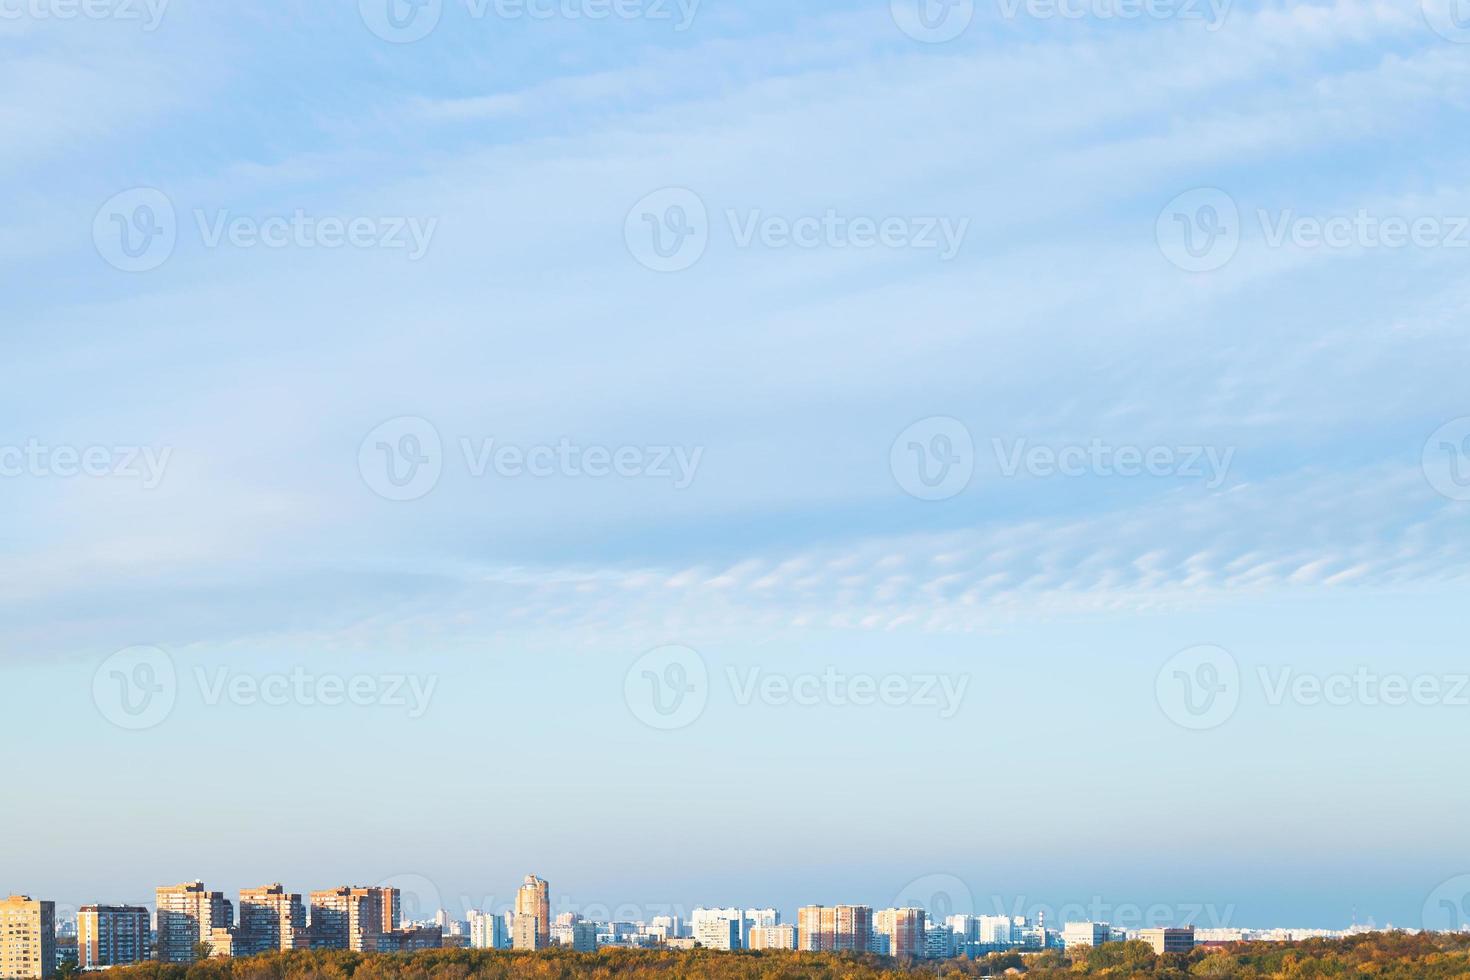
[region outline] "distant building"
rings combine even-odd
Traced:
[[[950,959],[956,955],[956,940],[953,930],[946,925],[935,923],[926,928],[924,935],[924,957],[928,959]]]
[[[77,915],[77,939],[78,965],[81,969],[88,970],[145,961],[151,958],[150,934],[151,930],[149,909],[139,906],[86,905],[80,908]]]
[[[1100,946],[1111,941],[1112,937],[1111,927],[1107,923],[1091,922],[1068,922],[1063,925],[1062,940],[1065,948],[1070,949],[1082,947]]]
[[[540,927],[538,916],[533,913],[522,914],[518,912],[514,917],[512,929],[512,947],[517,950],[538,950],[546,948],[549,942],[549,933],[543,934]]]
[[[306,910],[300,894],[288,893],[281,884],[277,883],[259,888],[240,890],[239,922],[236,934],[234,955],[251,955],[264,952],[293,950],[308,947]]]
[[[1013,945],[1013,921],[1010,916],[994,915],[980,915],[978,919],[979,942],[990,945],[1007,946]]]
[[[58,930],[58,934],[55,938],[55,955],[54,960],[57,971],[78,966],[79,958],[78,940],[74,932]]]
[[[745,909],[744,916],[747,934],[750,928],[773,926],[780,924],[780,915],[773,907],[763,909]]]
[[[53,976],[56,969],[56,953],[55,942],[56,926],[54,902],[34,900],[24,895],[12,895],[0,902],[0,978],[45,978]]]
[[[952,931],[957,943],[978,942],[980,938],[979,927],[979,917],[971,914],[956,914],[948,917],[945,923]]]
[[[544,948],[549,944],[551,923],[548,882],[533,875],[527,875],[517,893],[515,909],[517,930],[521,929],[523,920],[530,922],[537,938],[535,944],[530,947],[523,947],[519,939],[515,937],[515,948]]]
[[[741,949],[741,928],[742,920],[738,911],[733,919],[716,916],[696,917],[694,924],[694,939],[704,948],[730,951]]]
[[[571,948],[576,952],[596,952],[598,945],[598,926],[596,922],[586,921],[577,921],[572,924]]]
[[[507,949],[511,947],[510,930],[505,916],[471,911],[469,915],[469,923],[470,943],[472,947],[483,949]]]
[[[1175,928],[1150,928],[1141,930],[1137,937],[1150,945],[1156,954],[1161,955],[1168,953],[1187,953],[1195,946],[1194,930],[1191,926]]]
[[[441,948],[445,944],[441,928],[436,925],[424,925],[383,932],[376,935],[374,952],[392,953]]]
[[[796,926],[789,924],[772,924],[752,927],[748,930],[746,948],[753,950],[775,949],[796,950],[798,938]]]
[[[222,930],[227,933],[233,926],[233,906],[221,893],[206,890],[202,882],[196,882],[157,887],[156,892],[157,930],[157,949],[159,959],[167,963],[190,963],[194,961],[196,944],[217,941],[216,933]]]
[[[835,907],[813,906],[802,907],[798,912],[798,949],[805,951],[866,951],[873,931],[873,915],[871,907],[840,905]]]
[[[899,909],[892,908],[879,911],[873,916],[874,930],[888,937],[888,955],[904,959],[915,959],[924,955],[926,947],[926,913],[924,909],[911,907]]]
[[[309,943],[313,948],[344,949],[361,952],[377,950],[380,936],[398,929],[400,918],[400,896],[397,888],[342,886],[337,888],[311,892],[309,896],[310,908]]]
[[[745,912],[738,908],[709,908],[701,907],[693,910],[691,914],[691,932],[698,938],[702,924],[708,921],[720,923],[733,922],[736,927],[736,940],[733,949],[744,948],[747,924]],[[723,926],[717,926],[711,928],[723,929]]]
[[[652,918],[645,931],[649,935],[666,942],[671,939],[678,938],[682,935],[682,924],[679,916],[671,915],[660,915]]]

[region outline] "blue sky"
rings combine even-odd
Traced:
[[[63,0],[26,0],[0,17],[0,127],[3,407],[0,717],[23,734],[1,810],[3,887],[73,903],[148,898],[154,885],[198,876],[228,890],[280,879],[298,890],[409,874],[453,906],[501,899],[532,870],[578,906],[891,902],[928,874],[964,882],[976,906],[1041,907],[1211,906],[1223,924],[1343,925],[1357,913],[1412,926],[1464,867],[1466,789],[1452,768],[1468,711],[1453,691],[1464,661],[1470,414],[1465,382],[1468,37],[1438,2],[1233,3],[1217,22],[1165,4],[1159,17],[1107,18],[1102,0],[1069,18],[994,1],[929,11],[959,34],[928,44],[903,3],[631,3],[604,20],[570,0],[537,17],[445,0],[425,37],[384,39],[375,0],[216,6],[173,0],[158,17],[62,16]],[[1200,729],[1169,700],[1176,654],[1203,644],[1227,651],[1229,716]],[[1284,675],[1331,679],[1359,670],[1436,682],[1434,704],[1271,696]],[[294,673],[375,683],[372,704],[263,703],[247,686]],[[783,700],[778,686],[826,672],[907,684],[902,704]],[[142,659],[175,681],[159,717],[131,729],[108,692]],[[297,216],[362,224],[365,244],[328,247],[311,231],[271,248],[250,235]],[[514,463],[558,446],[628,452],[629,476]],[[701,711],[675,728],[639,697],[691,667]],[[428,476],[402,500],[374,463],[427,448]],[[667,233],[688,218],[695,243],[659,272],[644,215]],[[969,475],[926,499],[910,453]],[[966,684],[954,713],[917,701],[926,677]],[[72,475],[56,448],[105,449],[101,476]],[[120,230],[168,228],[130,272]],[[391,701],[389,677],[433,685],[423,711]],[[831,215],[845,228],[796,245],[780,229]],[[1119,448],[1158,453],[1156,472],[1119,473]],[[893,243],[857,244],[860,222],[896,222]],[[1311,237],[1335,218],[1353,220],[1340,245]],[[919,244],[945,226],[958,235],[953,253]],[[1385,246],[1395,220],[1423,240]],[[777,693],[740,695],[772,674]]]

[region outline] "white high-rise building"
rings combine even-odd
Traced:
[[[979,917],[971,914],[956,914],[948,917],[945,924],[952,930],[958,942],[978,941],[979,937]]]
[[[472,948],[487,949],[507,949],[511,947],[511,934],[506,916],[484,913],[472,910],[469,913],[470,940]]]
[[[694,939],[701,946],[708,949],[729,950],[741,950],[741,928],[743,919],[738,913],[732,918],[714,916],[698,917],[700,909],[695,911]]]
[[[978,924],[979,941],[986,944],[997,945],[1013,945],[1015,941],[1013,937],[1013,921],[1009,916],[993,915],[980,915]]]
[[[746,924],[745,913],[739,908],[731,907],[729,908],[696,908],[691,915],[691,923],[695,939],[699,940],[701,924],[712,922],[726,922],[733,923],[735,928],[735,944],[728,948],[739,949],[744,948],[745,930]],[[721,933],[711,933],[716,936]]]

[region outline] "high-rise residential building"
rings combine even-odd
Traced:
[[[549,887],[546,881],[533,875],[527,875],[517,893],[516,900],[516,925],[518,929],[523,918],[533,919],[537,938],[536,948],[544,948],[549,944],[551,923],[550,918]],[[518,942],[516,948],[521,948]]]
[[[522,914],[518,913],[514,917],[512,929],[512,947],[517,950],[535,950],[544,949],[549,943],[549,935],[544,938],[539,927],[539,917],[533,913]]]
[[[957,947],[956,939],[952,929],[946,925],[934,923],[925,928],[923,956],[928,959],[950,959],[956,955]]]
[[[1111,928],[1108,923],[1090,922],[1068,922],[1063,925],[1062,938],[1065,948],[1089,947],[1103,945],[1111,940]]]
[[[951,929],[958,943],[979,941],[979,917],[971,914],[955,914],[947,917],[945,924]]]
[[[196,944],[215,941],[217,931],[230,929],[233,924],[233,907],[221,892],[207,891],[200,881],[156,888],[157,930],[157,947],[159,959],[168,963],[189,963],[194,961]]]
[[[824,910],[822,906],[805,906],[798,910],[797,924],[798,932],[798,950],[816,952],[829,950],[823,930],[822,915]]]
[[[504,916],[471,910],[469,916],[470,943],[473,948],[488,949],[507,949],[511,947],[510,929]]]
[[[240,893],[239,920],[235,945],[235,955],[249,955],[262,952],[291,950],[308,947],[306,910],[300,894],[288,893],[280,883],[242,891]]]
[[[0,977],[8,980],[52,977],[56,968],[56,927],[54,902],[35,900],[25,895],[12,895],[0,902]]]
[[[734,918],[712,915],[708,915],[694,920],[694,938],[703,948],[723,950],[737,950],[741,948],[741,917],[738,913]]]
[[[775,949],[793,950],[797,948],[797,927],[790,924],[755,925],[748,930],[746,947],[752,950]]]
[[[878,911],[873,917],[873,928],[875,932],[888,936],[888,954],[897,958],[914,959],[924,956],[926,947],[926,913],[923,908],[892,908]]]
[[[1156,954],[1161,955],[1168,953],[1187,953],[1195,947],[1194,928],[1191,926],[1175,928],[1150,928],[1141,930],[1137,937],[1150,945]]]
[[[736,907],[720,908],[702,908],[695,908],[691,914],[691,929],[697,938],[701,924],[707,921],[720,922],[734,922],[736,926],[736,940],[735,949],[744,948],[747,922],[746,921],[746,912]],[[713,926],[718,931],[723,926]]]
[[[334,889],[310,892],[310,915],[309,942],[313,947],[359,951],[373,951],[377,949],[381,935],[394,932],[399,927],[400,899],[398,888],[343,886]]]
[[[835,907],[809,906],[801,908],[798,913],[798,948],[805,951],[867,951],[873,924],[871,907],[863,906],[840,905]]]
[[[150,937],[150,912],[146,907],[137,906],[86,905],[79,908],[77,917],[78,967],[88,970],[145,961],[151,958]]]
[[[1011,917],[1002,915],[982,915],[978,917],[979,941],[984,944],[1006,946],[1013,945],[1013,921]]]
[[[579,920],[572,924],[571,948],[576,952],[596,952],[598,945],[598,926],[596,922]]]

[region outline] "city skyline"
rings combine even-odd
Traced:
[[[230,889],[206,887],[213,878],[190,879],[181,885],[153,887],[146,902],[97,897],[78,904],[46,898],[57,910],[58,922],[74,922],[84,909],[163,908],[162,895],[193,895],[188,908],[206,908],[259,937],[263,922],[277,920],[303,928],[308,917],[319,931],[323,914],[340,918],[340,948],[363,950],[361,932],[392,931],[402,925],[442,924],[445,914],[456,923],[471,924],[475,916],[539,916],[538,943],[548,945],[552,925],[565,914],[601,921],[646,921],[669,915],[689,924],[700,911],[768,908],[781,925],[799,926],[803,910],[822,909],[830,917],[836,909],[917,909],[926,912],[931,923],[957,916],[1038,922],[1060,933],[1066,923],[1106,923],[1123,929],[1187,926],[1202,932],[1290,930],[1329,933],[1368,928],[1458,932],[1469,927],[1455,907],[1470,901],[1470,875],[1451,876],[1425,897],[1421,917],[1415,921],[1380,920],[1369,910],[1351,909],[1349,921],[1323,925],[1300,922],[1252,922],[1239,919],[1235,905],[1214,902],[1108,901],[1099,895],[1055,903],[1029,900],[1024,896],[978,895],[963,880],[948,874],[929,874],[912,880],[890,900],[845,905],[829,896],[826,902],[801,899],[789,905],[756,902],[727,905],[665,901],[578,901],[566,892],[550,889],[545,879],[527,875],[502,898],[481,889],[456,896],[440,892],[434,882],[417,875],[395,875],[374,885],[352,885],[295,892],[281,882]],[[374,910],[349,915],[348,893]],[[835,921],[813,919],[811,929],[837,929]],[[251,901],[271,902],[270,910],[246,911]],[[301,910],[297,917],[287,918],[290,901]],[[539,888],[540,899],[524,897],[528,889]],[[287,934],[275,930],[273,943]],[[266,917],[252,922],[251,915]]]

